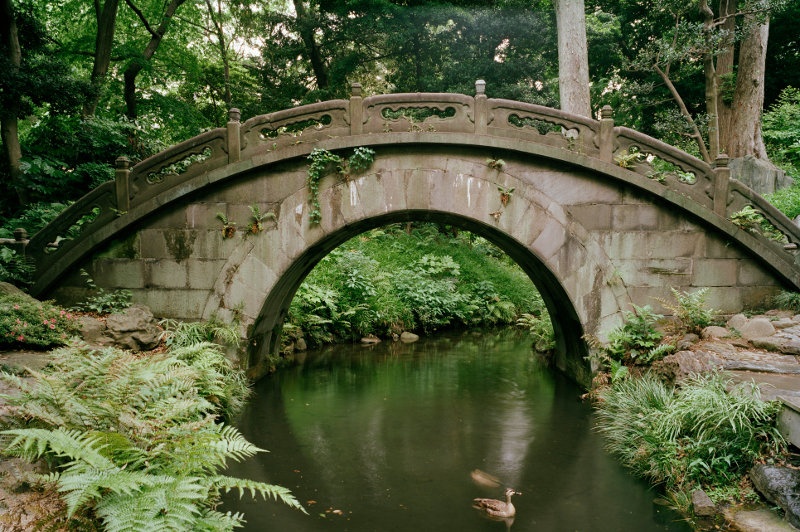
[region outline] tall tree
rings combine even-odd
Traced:
[[[129,62],[123,73],[124,81],[124,98],[126,105],[126,115],[131,119],[136,119],[138,115],[136,91],[136,78],[157,50],[177,10],[187,0],[170,0],[164,8],[159,25],[153,28],[142,11],[134,4],[133,0],[125,0],[127,5],[133,10],[149,34],[150,38],[142,53]]]
[[[0,130],[3,147],[4,162],[8,169],[8,182],[4,184],[6,189],[3,193],[9,196],[10,191],[18,188],[12,186],[19,178],[21,171],[20,163],[22,158],[22,153],[19,139],[18,120],[21,104],[18,89],[3,95],[0,111]],[[2,46],[2,58],[7,68],[5,76],[13,82],[18,81],[22,58],[15,12],[10,0],[0,0],[0,46]],[[25,198],[17,196],[18,203],[22,203]]]
[[[104,85],[111,62],[111,57],[114,41],[119,0],[107,0],[101,4],[100,0],[94,0],[94,9],[97,26],[91,82],[93,89],[83,107],[83,116],[93,116],[102,95],[102,89]]]
[[[559,83],[560,106],[562,110],[582,116],[591,117],[591,111],[587,41],[586,34],[585,5],[583,0],[554,0],[556,16],[558,40]]]

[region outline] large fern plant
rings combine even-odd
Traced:
[[[1,378],[17,387],[20,393],[5,397],[13,407],[17,426],[2,432],[7,453],[32,461],[44,457],[54,471],[43,480],[55,483],[67,506],[67,517],[95,518],[108,531],[182,530],[231,530],[242,522],[243,515],[215,511],[222,493],[233,489],[276,500],[305,511],[288,490],[279,486],[220,475],[228,460],[241,460],[262,451],[244,438],[235,428],[218,421],[223,411],[234,412],[249,392],[241,374],[231,368],[218,345],[205,343],[180,348],[164,354],[142,357],[115,349],[94,350],[84,346],[65,348],[55,353],[52,364],[43,372],[33,372],[33,383],[5,373]]]

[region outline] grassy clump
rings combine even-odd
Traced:
[[[370,334],[387,337],[405,330],[431,331],[454,326],[488,326],[513,324],[522,313],[547,315],[542,299],[526,274],[501,251],[487,241],[466,232],[455,234],[432,224],[424,224],[407,231],[399,224],[368,232],[345,243],[323,259],[300,286],[290,308],[286,331],[296,335],[300,329],[311,346],[363,337]]]
[[[780,406],[776,401],[761,402],[759,388],[754,384],[736,384],[721,374],[691,377],[678,388],[671,388],[651,375],[619,380],[602,392],[597,407],[597,429],[605,436],[608,450],[636,474],[666,488],[674,501],[690,500],[690,492],[698,487],[713,493],[727,493],[741,484],[742,478],[758,459],[781,452],[785,443],[774,423]]]
[[[795,312],[800,312],[800,292],[782,291],[774,298],[774,303],[778,308]]]
[[[53,519],[71,526],[78,522],[81,529],[141,531],[154,530],[231,530],[241,524],[243,515],[216,511],[221,493],[232,489],[280,501],[302,510],[298,502],[286,488],[222,475],[228,460],[240,460],[262,451],[247,441],[235,428],[220,422],[224,414],[234,413],[249,393],[244,377],[230,366],[219,346],[204,342],[145,357],[112,348],[96,350],[83,346],[63,348],[54,353],[51,364],[39,374],[34,372],[32,381],[4,373],[1,378],[19,391],[5,398],[12,407],[13,426],[1,433],[6,454],[33,461],[43,457],[54,471],[41,480],[56,487],[66,503],[66,515]]]

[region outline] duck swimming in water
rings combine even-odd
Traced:
[[[506,501],[504,502],[496,499],[476,498],[473,501],[473,508],[480,510],[493,517],[502,518],[507,518],[515,516],[515,508],[511,501],[512,495],[520,493],[512,488],[506,488],[505,493]]]

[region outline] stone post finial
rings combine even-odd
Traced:
[[[713,199],[714,201],[714,210],[720,217],[727,217],[727,209],[729,201],[730,189],[730,168],[728,167],[729,157],[725,153],[720,153],[715,159],[713,171],[714,185]]]
[[[362,134],[364,121],[363,116],[364,113],[362,95],[362,87],[360,83],[354,83],[351,84],[351,95],[349,104],[350,132],[351,135],[358,135]]]
[[[120,156],[115,161],[116,168],[115,173],[116,203],[116,209],[122,213],[127,212],[130,208],[130,165],[131,161],[125,156]]]
[[[13,231],[13,236],[15,241],[20,242],[24,241],[28,239],[28,235],[27,231],[23,228],[17,228]]]
[[[241,118],[241,113],[240,109],[236,108],[231,108],[228,112],[229,121],[236,122],[240,122]]]
[[[475,86],[476,94],[481,95],[481,94],[485,94],[486,84],[485,80],[480,79],[476,81]]]
[[[613,111],[611,105],[605,105],[600,109],[599,155],[601,160],[608,162],[613,162],[613,156],[615,139]]]

